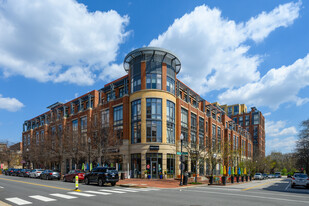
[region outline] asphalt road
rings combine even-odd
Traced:
[[[178,189],[160,189],[150,188],[140,189],[136,188],[112,187],[109,185],[102,187],[95,185],[88,185],[80,184],[79,188],[82,192],[73,192],[74,184],[57,181],[52,181],[6,176],[0,175],[0,205],[82,205],[90,206],[95,205],[110,205],[129,206],[134,205],[153,206],[164,205],[187,206],[212,205],[229,205],[238,206],[247,205],[264,205],[309,205],[309,190],[301,188],[294,189],[290,188],[290,182],[287,178],[256,181],[244,184],[224,186],[211,186],[185,187]]]

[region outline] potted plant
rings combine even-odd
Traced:
[[[148,171],[146,170],[144,171],[145,179],[147,178]]]

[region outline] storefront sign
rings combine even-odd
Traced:
[[[152,150],[159,150],[159,146],[149,146],[149,149]]]

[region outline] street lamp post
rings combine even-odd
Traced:
[[[184,140],[183,134],[180,135],[181,145],[181,150],[180,163],[181,171],[180,186],[184,185],[183,184],[182,178],[183,170],[183,157],[182,159],[183,155],[182,157],[182,152],[183,138]]]
[[[26,165],[27,169],[29,169],[29,164],[28,166],[29,162],[29,148],[27,148],[26,151],[26,158],[27,158],[26,162],[27,160]]]
[[[90,170],[90,149],[91,139],[92,138],[88,137],[88,156],[89,168],[89,172]]]

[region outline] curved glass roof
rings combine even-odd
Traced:
[[[132,60],[133,59],[141,55],[146,54],[161,55],[165,58],[167,58],[171,59],[172,62],[175,62],[175,69],[177,74],[178,74],[181,68],[181,63],[178,57],[171,52],[165,49],[157,47],[144,47],[132,51],[128,54],[126,56],[123,63],[124,68],[126,72],[128,72],[130,67],[130,63]]]

